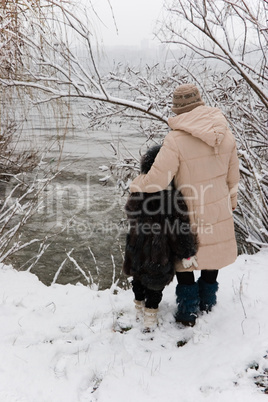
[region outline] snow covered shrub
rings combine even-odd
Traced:
[[[212,82],[207,91],[215,106],[219,106],[224,112],[229,122],[232,131],[235,135],[237,141],[238,153],[240,161],[240,171],[241,177],[239,187],[238,207],[234,214],[238,244],[241,252],[245,252],[259,250],[261,246],[268,243],[268,207],[267,203],[268,189],[267,143],[267,126],[266,128],[267,114],[266,107],[247,84],[244,80],[236,76],[229,75],[225,72],[221,74],[214,74]]]
[[[165,14],[158,26],[156,33],[161,42],[171,44],[174,50],[176,45],[182,55],[194,54],[195,62],[187,65],[182,57],[173,60],[183,69],[188,72],[190,78],[200,85],[208,101],[211,106],[219,106],[225,113],[238,144],[238,151],[241,163],[241,178],[239,192],[239,204],[235,216],[236,229],[240,251],[257,251],[262,245],[267,244],[268,236],[267,228],[268,224],[267,188],[268,180],[267,155],[267,115],[268,97],[266,89],[267,85],[267,42],[268,38],[267,23],[267,0],[261,0],[254,2],[247,0],[237,0],[233,1],[221,0],[165,0]]]
[[[48,237],[28,239],[22,236],[22,229],[36,212],[42,199],[42,192],[55,175],[49,173],[40,161],[40,156],[38,152],[30,149],[23,151],[16,150],[16,136],[19,130],[16,124],[11,121],[3,121],[1,125],[0,138],[0,243],[0,262],[9,261],[8,259],[17,252],[24,249],[30,245],[37,244],[37,253],[30,266],[32,267],[40,257],[48,246],[47,243]]]

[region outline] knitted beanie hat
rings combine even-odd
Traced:
[[[192,110],[196,107],[205,104],[201,97],[201,96],[197,87],[193,84],[182,84],[176,88],[173,94],[173,104],[172,108],[171,108],[174,113],[178,115]]]

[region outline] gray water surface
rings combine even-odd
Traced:
[[[93,282],[98,284],[100,288],[110,287],[113,281],[119,279],[121,283],[127,280],[121,272],[126,231],[125,216],[123,210],[127,195],[123,195],[116,187],[116,180],[113,176],[107,181],[102,181],[111,171],[104,170],[103,165],[109,167],[111,161],[115,161],[114,151],[110,145],[111,142],[126,153],[126,147],[139,159],[139,149],[145,144],[145,138],[134,129],[127,126],[119,128],[115,126],[108,129],[92,131],[87,128],[87,119],[81,115],[86,108],[86,103],[76,101],[69,106],[68,115],[44,105],[40,115],[40,109],[32,108],[27,116],[27,121],[23,123],[23,129],[18,146],[24,149],[33,146],[44,152],[44,162],[51,165],[51,169],[55,172],[61,171],[57,176],[48,186],[42,197],[42,203],[40,209],[23,229],[23,240],[29,240],[59,233],[48,241],[49,247],[31,271],[38,275],[39,279],[48,285],[52,283],[58,271],[56,282],[63,284],[80,282],[86,284]],[[18,253],[10,259],[12,263],[17,269],[27,269],[34,260],[38,247],[32,246]]]

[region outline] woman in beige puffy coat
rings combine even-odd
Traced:
[[[229,128],[226,119],[218,108],[209,107],[205,105],[196,86],[192,84],[183,84],[175,89],[173,96],[173,105],[172,110],[177,116],[169,118],[168,123],[172,130],[165,137],[162,147],[147,175],[140,175],[131,183],[130,192],[144,192],[153,193],[167,188],[173,177],[176,186],[182,193],[189,209],[192,230],[197,233],[199,241],[199,248],[196,256],[176,266],[178,283],[176,290],[178,309],[176,315],[176,320],[187,325],[194,325],[199,309],[208,312],[216,302],[216,293],[219,285],[216,280],[219,269],[235,262],[237,251],[232,213],[237,204],[237,192],[239,177],[239,165],[234,137]],[[196,284],[193,270],[201,270],[201,276]]]

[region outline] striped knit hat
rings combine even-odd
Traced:
[[[176,88],[173,94],[173,104],[172,108],[171,108],[174,113],[178,115],[192,110],[196,107],[205,104],[201,97],[201,96],[197,87],[193,84],[182,84]]]

